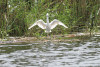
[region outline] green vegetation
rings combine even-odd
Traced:
[[[70,28],[66,29],[63,29],[65,28],[61,26],[57,26],[56,29],[53,29],[51,35],[60,34],[65,34],[77,31],[80,32],[80,31],[82,32],[84,28],[86,32],[87,31],[89,30],[90,32],[93,31],[94,33],[94,30],[97,31],[97,26],[99,26],[100,22],[100,0],[1,0],[0,3],[0,38],[3,38],[7,36],[37,36],[37,38],[40,34],[42,36],[46,35],[43,30],[36,26],[30,30],[28,30],[28,27],[36,21],[40,19],[44,19],[42,20],[46,21],[46,13],[48,12],[50,15],[50,21],[54,20],[52,19],[57,19],[61,21],[67,26]]]

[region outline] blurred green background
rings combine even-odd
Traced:
[[[1,0],[0,3],[0,38],[3,38],[9,36],[36,36],[40,35],[44,36],[47,34],[43,32],[45,31],[43,30],[37,26],[36,26],[30,30],[28,30],[28,27],[32,25],[35,22],[40,19],[43,19],[46,23],[46,13],[49,13],[50,17],[49,18],[51,22],[53,19],[57,19],[64,23],[64,24],[70,28],[66,29],[62,26],[58,26],[52,30],[52,35],[65,34],[76,32],[81,32],[92,31],[92,32],[100,30],[97,28],[100,24],[100,0]]]

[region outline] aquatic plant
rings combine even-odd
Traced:
[[[56,29],[53,29],[51,34],[53,35],[56,34],[63,34],[72,33],[77,31],[78,32],[89,31],[93,30],[97,30],[97,26],[100,25],[100,19],[99,21],[100,14],[100,10],[99,5],[100,7],[100,1],[98,0],[23,0],[9,0],[5,1],[0,1],[0,37],[8,35],[9,34],[11,36],[24,36],[22,35],[29,36],[29,35],[33,36],[33,34],[36,35],[35,33],[38,32],[39,28],[36,26],[37,29],[33,29],[30,31],[28,31],[28,27],[36,21],[40,19],[46,20],[45,14],[48,13],[49,13],[51,17],[50,16],[50,21],[54,19],[57,19],[61,21],[67,26],[70,28],[66,29],[63,29],[63,27],[57,26]],[[41,33],[44,37],[46,35],[42,29],[41,28],[38,35],[41,35]],[[6,19],[5,17],[6,15]],[[6,35],[5,34],[6,32]]]

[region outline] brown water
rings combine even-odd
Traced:
[[[25,44],[27,43],[17,44],[12,44],[0,45],[0,67],[82,67],[80,66],[89,67],[87,66],[91,67],[95,66],[100,67],[100,36],[93,36],[95,37],[90,37],[86,38],[86,41],[84,38],[84,41],[75,41],[65,42],[61,42],[57,43],[49,41],[41,43]]]

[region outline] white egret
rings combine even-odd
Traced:
[[[40,28],[45,29],[46,29],[45,32],[48,33],[52,31],[50,30],[54,28],[58,25],[61,25],[65,27],[65,28],[69,28],[61,22],[59,20],[55,19],[53,21],[52,20],[50,24],[49,21],[49,14],[47,12],[46,17],[47,15],[47,19],[46,22],[48,23],[46,23],[42,20],[41,19],[36,22],[31,26],[27,29],[30,29],[36,25],[38,25]]]

